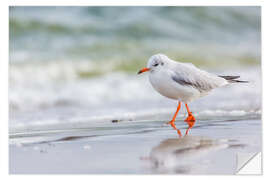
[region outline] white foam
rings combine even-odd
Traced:
[[[69,74],[72,70],[62,74],[57,71],[52,70],[53,75],[49,77],[45,77],[41,69],[33,72],[26,70],[23,68],[16,67],[10,77],[11,78],[9,90],[10,110],[10,128],[11,132],[21,132],[37,130],[68,129],[76,128],[91,127],[91,123],[102,122],[108,122],[115,119],[121,121],[133,121],[147,119],[157,120],[161,115],[168,114],[168,119],[175,110],[177,102],[165,98],[158,94],[151,86],[146,76],[131,75],[123,73],[113,73],[89,79],[72,79],[71,77],[63,78],[66,76],[74,76]],[[206,97],[200,99],[189,105],[194,114],[200,117],[207,116],[242,116],[250,114],[261,114],[261,87],[260,70],[258,67],[245,69],[237,73],[242,79],[251,81],[251,83],[245,84],[236,84],[215,90]],[[182,118],[186,113],[183,105],[179,114]],[[223,74],[236,75],[234,69]],[[37,76],[43,76],[35,79],[35,72]],[[37,81],[41,78],[43,82]]]

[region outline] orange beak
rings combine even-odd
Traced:
[[[142,73],[150,70],[150,68],[143,68],[136,74],[141,74]]]

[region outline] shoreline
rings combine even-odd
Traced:
[[[67,132],[29,137],[21,137],[21,142],[24,138],[24,144],[10,144],[10,174],[59,174],[63,173],[74,174],[234,174],[236,170],[236,159],[237,153],[257,152],[261,152],[261,120],[259,116],[257,119],[231,118],[220,120],[198,121],[191,130],[189,135],[179,139],[176,132],[171,127],[164,125],[164,120],[154,121],[148,121],[117,123],[107,124],[91,130],[84,130],[71,132]],[[183,128],[187,126],[183,121],[177,120],[176,125],[184,132]]]

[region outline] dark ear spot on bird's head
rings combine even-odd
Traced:
[[[164,62],[161,62],[162,67],[164,64]]]
[[[159,63],[154,63],[153,66],[155,67],[159,65]]]

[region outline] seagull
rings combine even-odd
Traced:
[[[245,81],[237,80],[241,76],[221,76],[209,73],[196,67],[191,63],[187,63],[177,62],[169,58],[163,54],[158,54],[151,56],[147,63],[147,67],[141,69],[138,74],[149,71],[149,78],[150,82],[154,89],[164,96],[168,98],[173,99],[178,101],[178,105],[173,117],[172,120],[167,123],[171,125],[177,132],[182,137],[181,131],[175,127],[175,120],[178,113],[181,107],[181,102],[184,102],[188,115],[185,121],[188,125],[188,127],[185,134],[187,135],[189,131],[194,125],[196,120],[189,108],[187,104],[201,97],[205,96],[212,90],[216,88],[222,87],[232,83],[245,83],[249,81]]]

